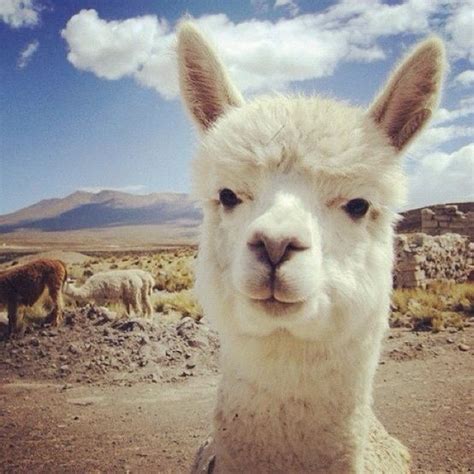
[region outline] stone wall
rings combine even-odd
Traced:
[[[402,218],[397,227],[397,233],[403,233],[422,232],[431,235],[442,235],[448,233],[455,233],[467,236],[471,242],[474,241],[474,203],[467,203],[447,204],[430,206],[425,208],[417,209],[401,213]]]
[[[395,252],[396,260],[394,272],[394,288],[406,288],[425,287],[432,282],[442,280],[461,282],[468,280],[474,268],[474,243],[470,242],[468,237],[450,233],[438,236],[432,236],[422,233],[415,233],[411,234],[400,234],[396,236],[395,245]]]

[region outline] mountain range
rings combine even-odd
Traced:
[[[64,198],[47,199],[15,212],[0,216],[0,232],[3,241],[8,236],[16,236],[16,241],[21,236],[27,238],[42,233],[42,242],[49,237],[53,241],[59,233],[67,239],[67,233],[73,233],[76,237],[79,232],[92,231],[97,235],[103,235],[106,240],[111,236],[120,237],[125,231],[129,233],[130,229],[146,230],[150,235],[150,241],[160,240],[164,231],[173,229],[177,236],[185,236],[185,240],[194,240],[202,214],[197,204],[187,194],[173,193],[154,193],[146,195],[135,195],[124,192],[106,190],[96,193],[78,191]],[[164,232],[168,237],[172,237],[170,232]]]

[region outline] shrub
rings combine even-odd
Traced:
[[[468,318],[474,316],[474,285],[467,283],[459,284],[444,282],[438,282],[425,289],[398,289],[393,292],[392,299],[392,311],[390,321],[391,327],[410,327],[415,331],[426,330],[437,332],[450,327],[462,330]]]
[[[153,300],[153,305],[156,311],[167,314],[171,311],[175,311],[181,314],[182,317],[190,317],[197,321],[202,318],[202,310],[197,301],[192,290],[184,290],[179,292],[154,294],[152,298]]]

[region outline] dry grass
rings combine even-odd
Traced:
[[[123,269],[138,268],[149,272],[155,279],[155,289],[160,290],[152,295],[152,304],[156,312],[173,316],[173,319],[188,316],[198,320],[202,317],[202,312],[195,299],[191,290],[194,285],[194,263],[197,249],[190,247],[184,247],[175,249],[166,249],[159,251],[151,252],[113,253],[112,252],[94,253],[88,262],[68,265],[69,275],[81,286],[90,276],[99,272],[115,269]],[[110,310],[120,315],[124,314],[125,308],[120,304],[109,304],[105,306]],[[65,307],[72,310],[78,308],[73,300],[64,295]]]
[[[189,316],[190,317],[197,321],[202,318],[202,310],[197,301],[192,290],[182,290],[182,291],[171,293],[162,292],[156,293],[152,296],[152,303],[155,310],[160,313],[168,314],[171,312],[177,312],[183,317]]]
[[[154,275],[157,289],[171,292],[175,292],[192,288],[194,285],[194,255],[176,253],[169,255],[158,255],[156,265],[157,270]]]
[[[45,290],[41,296],[32,307],[25,307],[23,306],[19,308],[19,314],[22,314],[22,321],[28,325],[35,324],[39,324],[46,320],[50,315],[53,309],[52,299],[50,298],[47,290]],[[64,296],[63,299],[64,302]]]
[[[159,317],[164,317],[174,319],[186,316],[199,320],[202,316],[202,312],[192,292],[194,281],[194,264],[197,250],[192,247],[176,248],[153,251],[111,252],[98,252],[89,254],[89,260],[81,263],[72,263],[68,265],[68,272],[80,285],[90,276],[99,272],[117,268],[122,269],[139,268],[151,273],[155,279],[157,292],[152,295],[152,304]],[[468,319],[474,317],[474,284],[460,284],[437,283],[426,289],[403,289],[394,291],[392,301],[391,325],[395,327],[408,327],[414,330],[440,331],[447,328],[462,329]],[[22,308],[26,321],[38,321],[48,315],[51,310],[50,299],[46,296],[31,308]],[[107,307],[122,316],[125,312],[123,305],[112,304]],[[77,308],[73,300],[64,295],[65,308],[72,310]]]
[[[392,306],[391,323],[392,327],[410,327],[414,330],[429,330],[437,332],[450,327],[458,329],[462,329],[469,318],[474,316],[474,285],[469,283],[459,284],[439,282],[424,290],[420,288],[412,289],[398,289],[394,291],[392,298]]]
[[[99,272],[117,269],[125,269],[138,268],[147,271],[155,278],[156,284],[156,289],[174,292],[192,288],[194,284],[194,261],[196,253],[195,249],[191,247],[183,247],[183,248],[150,252],[113,255],[109,252],[100,253],[94,254],[90,261],[83,264],[73,264],[68,267],[69,275],[80,284],[84,283],[90,276]]]

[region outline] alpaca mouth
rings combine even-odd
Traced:
[[[300,301],[292,302],[285,302],[278,299],[273,296],[265,299],[253,299],[254,303],[257,305],[267,313],[275,316],[286,315],[293,312],[298,310],[304,303]]]

